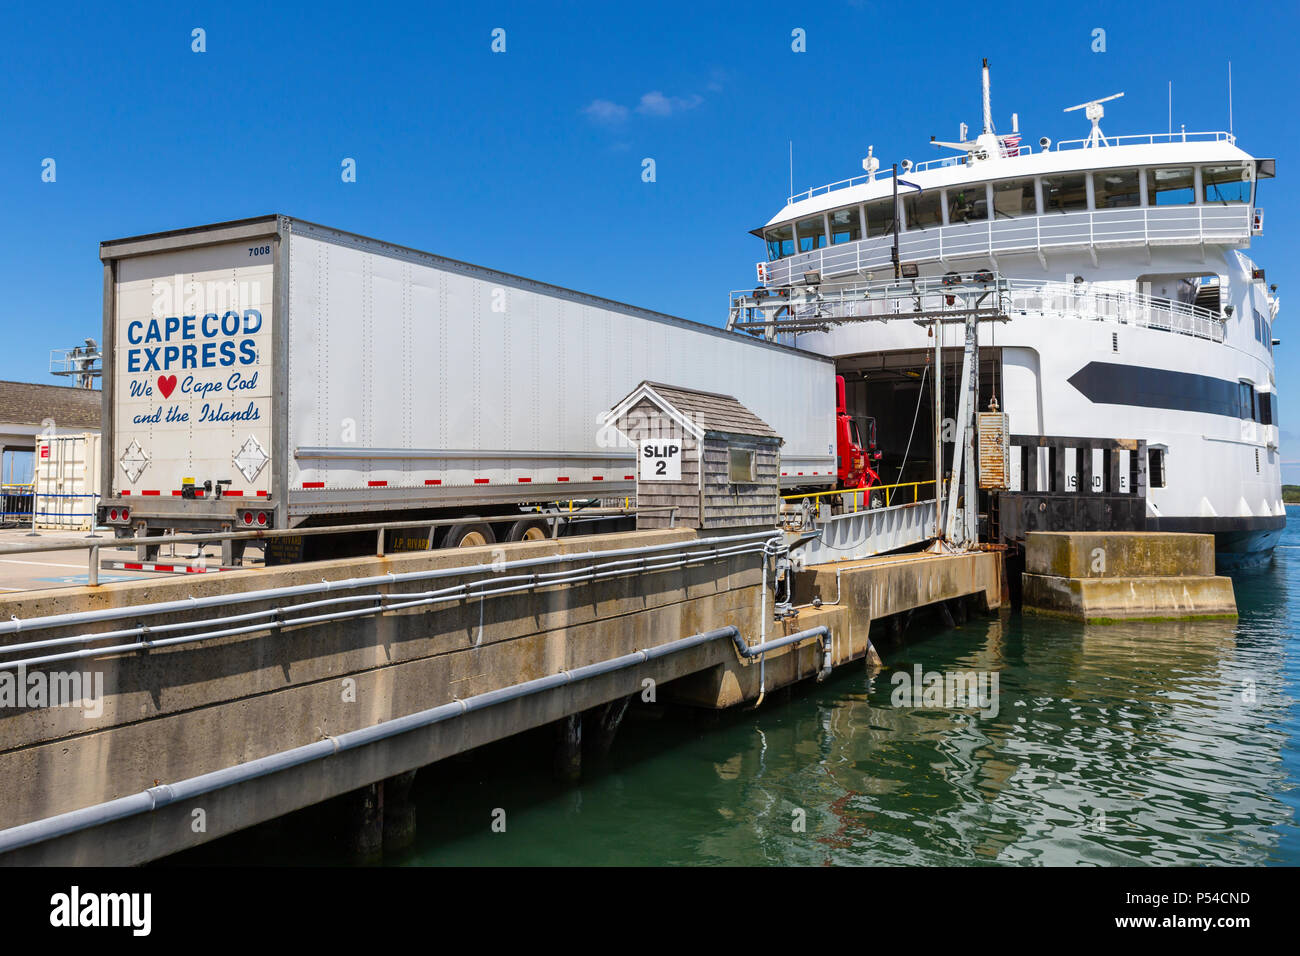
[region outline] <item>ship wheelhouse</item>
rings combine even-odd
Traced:
[[[1256,205],[1257,183],[1273,175],[1273,160],[1256,159],[1238,148],[1231,133],[1216,132],[1167,134],[1114,138],[1109,146],[1087,147],[1069,142],[1034,154],[1029,146],[1017,146],[1011,154],[975,163],[962,155],[910,167],[896,186],[885,171],[815,188],[790,198],[785,208],[754,234],[764,239],[768,259],[761,270],[767,287],[799,285],[806,273],[816,273],[822,284],[878,277],[892,268],[895,223],[900,259],[941,274],[949,261],[976,258],[996,264],[999,257],[1030,254],[1047,271],[1052,254],[1085,251],[1095,262],[1098,250],[1180,244],[1243,247],[1262,230],[1262,212]]]

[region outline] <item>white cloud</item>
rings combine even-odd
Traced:
[[[596,99],[583,109],[584,113],[594,122],[606,125],[613,125],[621,123],[627,119],[629,111],[626,106],[604,99]]]
[[[658,91],[652,91],[643,95],[637,108],[637,112],[647,115],[666,117],[674,113],[696,108],[702,101],[702,97],[693,93],[690,97],[669,97]]]

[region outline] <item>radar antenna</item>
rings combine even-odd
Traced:
[[[1123,97],[1125,93],[1121,92],[1110,96],[1087,102],[1065,109],[1064,113],[1084,109],[1086,118],[1090,120],[1092,125],[1091,132],[1084,145],[1085,148],[1109,145],[1102,132],[1099,125],[1100,121],[1104,116],[1104,109],[1102,103]]]

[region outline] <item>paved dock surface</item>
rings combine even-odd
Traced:
[[[30,528],[0,528],[0,594],[68,587],[88,584],[88,553],[79,546],[92,542],[85,531],[63,531],[41,530],[38,537],[29,537]],[[112,548],[112,532],[101,530],[99,534],[101,566],[99,581],[105,583],[169,576],[167,574],[111,569],[104,564],[117,561],[136,562],[134,548]],[[185,562],[199,554],[198,545],[179,545],[163,547],[157,563]],[[67,540],[69,550],[32,553],[11,553],[16,549],[34,545],[44,545]],[[208,544],[203,552],[212,565],[219,564],[220,554],[219,545]],[[254,551],[250,556],[255,562],[258,555]]]

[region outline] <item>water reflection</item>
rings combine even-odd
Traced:
[[[857,664],[784,700],[775,694],[757,711],[730,713],[714,720],[644,712],[625,723],[609,764],[573,787],[551,782],[546,733],[518,738],[422,772],[416,786],[420,815],[418,844],[387,862],[413,864],[1083,864],[1300,864],[1300,831],[1296,826],[1300,677],[1291,624],[1300,609],[1289,585],[1288,564],[1300,560],[1300,537],[1289,527],[1273,567],[1235,575],[1240,621],[1088,626],[1032,617],[975,618],[958,630],[919,627],[909,644],[885,654],[885,670],[872,678]],[[1000,680],[997,715],[985,718],[977,709],[894,705],[891,674],[918,666],[929,672],[996,672]],[[299,836],[263,832],[218,842],[202,860],[345,862],[337,847]],[[507,833],[493,833],[488,825],[495,807],[508,812]]]

